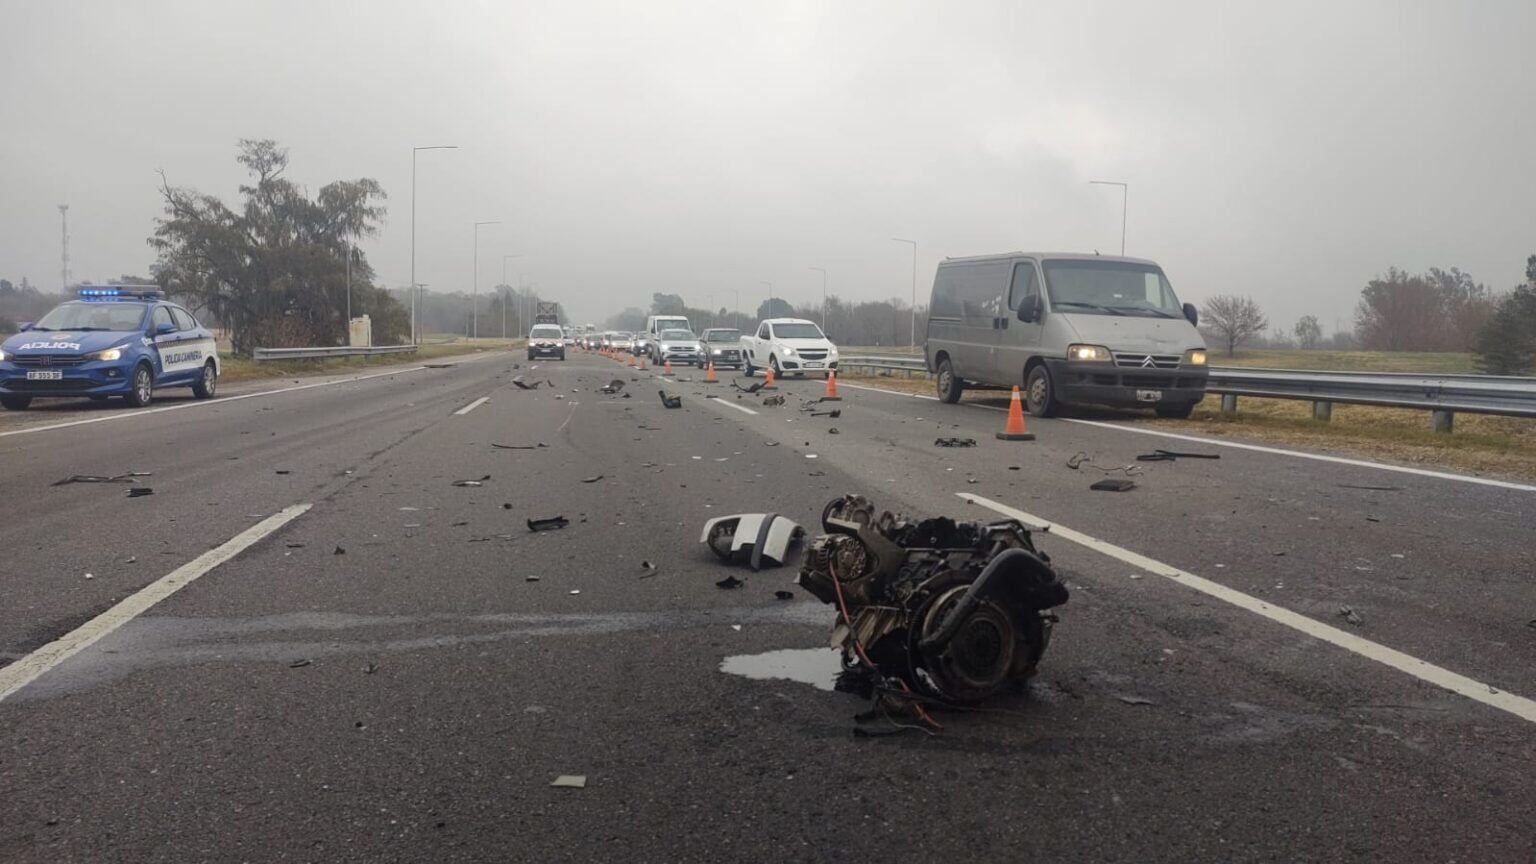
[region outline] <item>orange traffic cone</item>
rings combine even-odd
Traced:
[[[638,368],[642,371],[647,371],[648,367],[647,362],[647,358],[645,355],[641,355],[639,361],[639,366]]]
[[[772,367],[765,367],[765,380],[762,389],[768,389],[772,388],[776,389],[775,379]]]
[[[836,375],[835,371],[829,371],[827,376],[825,394],[820,401],[841,401],[840,396],[837,395],[836,379]]]
[[[706,377],[704,383],[717,383],[715,368],[711,359],[708,364]]]
[[[627,365],[632,368],[636,368],[636,362],[634,354],[629,354],[628,361]]]
[[[669,359],[666,359],[664,367],[664,375],[669,377],[673,375],[673,371]]]
[[[1015,441],[1028,441],[1036,439],[1034,435],[1026,431],[1019,386],[1014,384],[1007,419],[1004,430],[996,433],[997,439]]]

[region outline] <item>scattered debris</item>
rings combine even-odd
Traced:
[[[333,555],[342,555],[346,554],[346,550],[342,547],[338,545],[334,548]]]
[[[491,446],[496,449],[521,450],[529,450],[541,448],[546,448],[548,445],[542,442],[536,444],[524,445],[512,445],[496,443],[492,442]]]
[[[681,397],[669,394],[664,390],[658,390],[661,401],[665,408],[674,409],[681,407]]]
[[[1373,515],[1366,515],[1366,521],[1374,523],[1378,523],[1382,520],[1378,517]]]
[[[1135,460],[1143,462],[1174,461],[1181,458],[1215,460],[1221,458],[1219,454],[1214,454],[1172,451],[1163,449],[1155,449],[1152,453],[1138,455]]]
[[[754,382],[747,387],[740,386],[736,379],[733,378],[731,383],[736,389],[748,394],[756,394],[765,386],[765,382]]]
[[[273,472],[278,475],[287,475],[291,474],[291,470],[285,469],[277,469]]]
[[[520,375],[513,378],[512,383],[520,389],[527,390],[536,390],[539,386],[546,382],[540,381],[535,381],[530,384],[525,382],[523,376]]]
[[[725,589],[734,589],[746,583],[734,576],[727,576],[727,577],[714,583],[718,588]]]
[[[841,414],[841,409],[835,409],[830,411],[816,412],[814,411],[810,413],[810,416],[815,417],[828,417],[834,419],[840,418]]]
[[[484,481],[491,479],[491,475],[485,475],[480,478],[474,479],[457,480],[451,484],[455,487],[480,487],[484,485]]]
[[[778,590],[774,592],[775,599],[782,601],[789,601],[794,599],[794,595],[792,592],[783,590]]]
[[[137,478],[151,476],[151,472],[129,472],[110,476],[86,475],[73,475],[50,485],[59,486],[75,483],[137,483]]]
[[[775,441],[767,441],[764,446],[773,447],[779,446],[779,442]]]
[[[1068,601],[1068,591],[1050,567],[1049,558],[1034,547],[1030,531],[1015,520],[960,522],[945,516],[914,521],[888,512],[878,513],[864,497],[851,495],[832,500],[822,511],[823,534],[808,545],[796,584],[839,611],[832,633],[833,647],[841,647],[847,667],[861,662],[874,676],[879,708],[902,703],[931,723],[916,698],[927,696],[961,704],[978,701],[1032,675],[1048,643],[1055,616],[1047,611]]]
[[[588,484],[600,481],[604,479],[605,475],[596,475],[594,476],[582,479],[581,482]]]
[[[1107,468],[1092,464],[1092,457],[1084,451],[1079,451],[1067,460],[1067,467],[1074,470],[1079,470],[1085,465],[1107,475],[1113,473],[1122,472],[1127,476],[1138,476],[1141,472],[1141,466],[1129,464]]]
[[[568,593],[571,595],[579,595],[582,591],[579,589],[571,589]]]
[[[288,664],[290,668],[303,668],[312,665],[312,660],[308,658],[302,658],[293,661]]]
[[[376,673],[380,668],[377,664],[370,662],[363,667],[363,673],[371,675]]]
[[[154,490],[149,487],[135,487],[127,490],[126,497],[133,498],[147,496],[153,494]]]
[[[828,434],[836,435],[841,433],[837,427],[828,427]]]
[[[586,784],[586,775],[560,775],[550,784],[552,787],[569,788],[585,788]]]
[[[972,438],[948,437],[942,437],[935,440],[934,445],[941,447],[972,447],[976,446],[976,441]]]
[[[619,393],[625,387],[625,382],[619,379],[613,379],[606,385],[600,388],[600,392],[610,395]]]
[[[1092,484],[1089,488],[1095,491],[1126,492],[1136,488],[1136,484],[1133,480],[1120,478],[1107,478],[1107,477]]]
[[[765,561],[773,565],[781,565],[786,561],[791,546],[804,535],[804,530],[796,523],[780,515],[759,513],[716,517],[705,523],[700,542],[706,545],[723,561],[738,561],[745,557],[753,570],[760,570]]]
[[[1348,605],[1342,605],[1339,609],[1337,614],[1352,625],[1358,626],[1363,624],[1363,618]]]
[[[553,517],[536,519],[530,519],[526,520],[529,530],[535,532],[562,529],[569,524],[569,520],[562,516],[557,516]]]
[[[778,407],[784,405],[786,400],[784,394],[773,394],[766,397],[762,400],[762,405],[769,407]]]
[[[535,582],[540,581],[541,577],[538,575],[529,575],[525,576],[525,582]]]
[[[1143,705],[1149,706],[1158,704],[1150,698],[1134,695],[1125,695],[1117,694],[1116,698],[1124,704],[1140,706]]]

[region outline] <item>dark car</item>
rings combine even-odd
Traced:
[[[710,328],[703,331],[699,339],[701,354],[697,364],[701,369],[712,363],[717,368],[726,368],[741,369],[743,361],[740,343],[741,335],[740,330],[732,328]]]

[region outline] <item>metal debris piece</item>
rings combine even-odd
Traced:
[[[658,390],[661,400],[665,408],[672,409],[680,408],[682,400],[680,396],[668,394],[665,390]]]
[[[711,519],[704,526],[701,539],[721,560],[729,562],[746,559],[752,570],[760,570],[765,562],[776,566],[785,563],[792,545],[803,536],[804,530],[796,523],[780,515],[759,513],[724,516]]]
[[[1341,605],[1337,614],[1347,622],[1352,625],[1358,626],[1363,624],[1363,618],[1357,613],[1349,605]]]
[[[562,516],[556,516],[554,517],[535,519],[530,519],[526,520],[529,530],[533,532],[537,532],[562,529],[569,524],[569,520]]]
[[[1085,466],[1099,471],[1104,474],[1123,473],[1127,476],[1137,476],[1141,474],[1141,466],[1129,463],[1122,465],[1107,468],[1092,464],[1092,457],[1084,451],[1079,451],[1067,460],[1067,467],[1074,470],[1078,470]]]
[[[1133,480],[1121,478],[1109,478],[1107,477],[1092,484],[1089,488],[1095,491],[1125,492],[1136,488],[1136,484]]]
[[[134,483],[139,482],[134,478],[151,476],[151,472],[127,472],[122,474],[109,476],[89,475],[74,475],[51,484],[53,486],[60,486],[75,483]]]
[[[1220,454],[1215,454],[1173,451],[1162,449],[1155,449],[1152,453],[1138,455],[1135,460],[1143,462],[1174,461],[1181,458],[1213,460],[1220,459]]]
[[[560,775],[550,784],[552,787],[571,788],[585,788],[586,784],[586,775]]]
[[[824,534],[809,543],[795,584],[839,610],[830,645],[843,651],[845,666],[863,664],[877,675],[884,698],[900,700],[913,693],[959,703],[975,702],[1033,674],[1049,640],[1055,616],[1047,610],[1067,602],[1068,591],[1051,568],[1048,557],[1034,546],[1030,530],[1015,520],[960,522],[947,517],[913,520],[887,512],[880,513],[862,495],[836,498],[823,509]]]
[[[126,497],[133,498],[151,495],[155,492],[151,487],[135,487],[127,490]]]
[[[456,487],[480,487],[484,485],[484,481],[491,479],[491,475],[485,475],[477,479],[469,479],[453,481],[452,485]]]
[[[936,438],[934,445],[942,447],[972,447],[976,446],[976,440],[971,438],[949,437]]]
[[[784,394],[773,394],[766,397],[762,400],[762,405],[769,407],[776,407],[784,405],[786,400]]]

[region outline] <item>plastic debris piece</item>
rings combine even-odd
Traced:
[[[665,408],[670,409],[680,408],[682,403],[681,397],[669,394],[664,390],[659,390],[660,399]]]
[[[477,479],[469,479],[453,481],[452,485],[456,487],[480,487],[484,485],[484,481],[491,479],[491,475],[485,475]]]
[[[580,481],[583,483],[594,483],[603,480],[605,475],[596,475],[591,477],[585,478]]]
[[[725,578],[714,583],[717,587],[723,589],[735,589],[745,583],[734,576],[728,576]]]
[[[512,445],[496,443],[492,443],[491,446],[496,449],[523,450],[530,450],[540,448],[546,448],[548,445],[542,442],[536,444],[526,445]]]
[[[1221,458],[1220,454],[1171,451],[1164,449],[1155,449],[1152,453],[1138,455],[1135,460],[1143,462],[1174,461],[1181,458],[1215,460]]]
[[[290,662],[289,667],[292,668],[300,668],[312,665],[313,661],[308,658],[302,658]]]
[[[342,547],[338,545],[334,548],[333,555],[342,555],[346,554],[346,550]]]
[[[571,589],[568,593],[571,595],[579,595],[582,591],[579,589]]]
[[[1363,618],[1348,605],[1342,605],[1339,609],[1337,614],[1352,625],[1358,626],[1363,624]]]
[[[555,516],[546,518],[525,520],[530,531],[537,532],[562,529],[569,524],[569,520],[562,516]]]
[[[529,575],[525,576],[525,582],[535,582],[540,581],[541,577],[537,575]]]
[[[1117,695],[1116,698],[1120,701],[1128,705],[1156,705],[1155,701],[1149,698],[1135,695]]]
[[[976,440],[971,438],[949,437],[936,438],[934,445],[942,447],[972,447],[976,446]]]
[[[149,487],[135,487],[127,490],[126,496],[130,498],[142,497],[154,494],[154,490]]]
[[[792,592],[784,590],[778,590],[774,592],[775,598],[782,601],[786,601],[793,600],[794,596]]]
[[[551,787],[568,788],[585,788],[587,779],[585,775],[559,775],[550,785]]]
[[[1136,483],[1132,480],[1120,478],[1104,478],[1090,485],[1090,489],[1096,491],[1126,492],[1136,488]]]
[[[135,478],[151,476],[151,472],[127,472],[122,474],[109,476],[87,475],[74,475],[50,485],[59,486],[75,483],[137,483]]]

